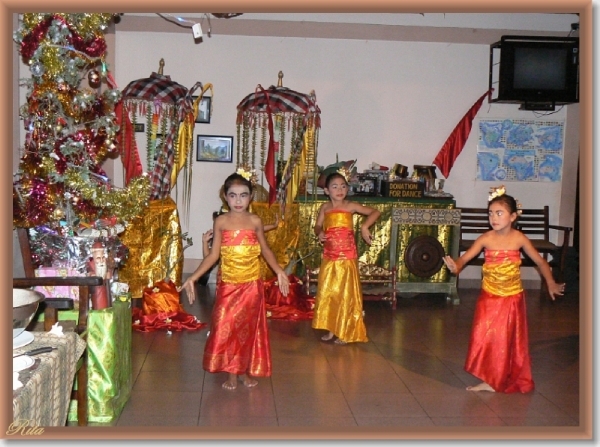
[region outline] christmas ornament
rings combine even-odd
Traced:
[[[97,70],[91,70],[88,74],[88,79],[89,85],[93,88],[97,88],[99,87],[101,83],[101,79],[100,75]]]
[[[30,66],[30,70],[33,75],[34,76],[39,77],[43,75],[45,70],[44,69],[44,68],[40,62],[35,62]]]

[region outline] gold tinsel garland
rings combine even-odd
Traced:
[[[241,124],[239,123],[237,124],[236,133],[236,168],[239,167],[240,155],[240,151],[241,143],[240,138],[241,128]]]
[[[264,173],[264,168],[266,161],[267,138],[267,119],[268,118],[264,117],[262,122],[261,129],[261,143],[260,164],[260,168]],[[263,184],[264,176],[261,176],[261,187]]]
[[[148,107],[146,110],[146,126],[147,148],[147,158],[146,162],[147,166],[147,172],[152,172],[154,164],[154,153],[155,149],[152,143],[155,137],[155,130],[152,124],[152,108]],[[136,112],[136,108],[132,108],[134,115]]]
[[[22,30],[30,31],[51,14],[60,17],[69,23],[70,27],[86,38],[92,37],[97,35],[97,30],[104,30],[115,15],[112,13],[77,13],[73,14],[63,13],[25,13],[22,17]]]
[[[278,121],[280,126],[279,149],[278,161],[280,162],[284,160],[285,160],[285,125],[286,127],[285,117],[282,113],[280,116],[279,114]],[[279,162],[277,165],[277,169],[279,169]]]
[[[258,125],[258,118],[257,118],[253,120],[252,139],[251,163],[250,165],[251,169],[255,169],[255,162],[256,146],[257,140],[256,142],[257,134],[256,136]]]
[[[89,200],[97,207],[104,209],[110,210],[111,215],[117,216],[125,221],[129,221],[141,215],[143,210],[147,207],[150,194],[150,183],[149,178],[146,174],[135,178],[134,177],[125,190],[107,185],[98,185],[91,182],[83,177],[80,170],[75,168],[69,168],[65,173],[65,185],[72,190],[78,192],[84,200]]]
[[[237,166],[246,166],[248,162],[249,141],[250,133],[250,117],[248,113],[245,113],[243,117],[243,129],[244,127],[243,134],[242,155],[242,159],[237,161]]]

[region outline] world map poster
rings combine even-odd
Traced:
[[[477,180],[509,182],[513,181],[528,182],[561,182],[563,165],[564,127],[564,121],[556,121],[493,119],[488,120],[482,119],[479,123],[479,135],[477,155]]]

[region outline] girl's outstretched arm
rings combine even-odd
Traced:
[[[482,251],[484,247],[484,243],[487,233],[485,233],[476,239],[471,247],[461,256],[455,260],[450,256],[446,256],[442,259],[452,274],[458,275],[469,261],[476,256]]]

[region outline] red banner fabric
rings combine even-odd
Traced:
[[[490,89],[481,96],[463,117],[456,126],[438,153],[433,162],[440,170],[444,177],[448,178],[450,171],[453,166],[455,161],[463,149],[472,127],[472,122],[480,108],[486,96],[490,93]]]

